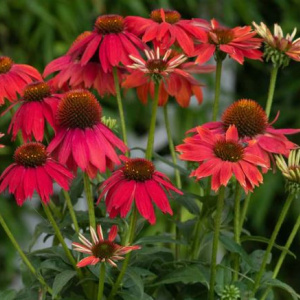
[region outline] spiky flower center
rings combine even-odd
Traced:
[[[138,182],[143,182],[152,178],[152,176],[155,170],[155,168],[152,162],[148,160],[139,158],[133,158],[135,159],[130,159],[126,161],[123,169],[123,173],[126,179],[131,180],[140,181]]]
[[[118,15],[110,14],[112,15],[105,15],[98,17],[95,23],[95,28],[97,31],[97,32],[101,34],[118,33],[122,32],[124,29],[124,19],[122,16]]]
[[[79,128],[83,129],[88,127],[92,127],[101,121],[101,107],[94,95],[90,92],[86,90],[73,90],[66,93],[61,100],[58,107],[57,118],[59,125],[65,128]]]
[[[174,24],[180,21],[181,17],[180,13],[175,10],[164,10],[165,16],[165,21],[170,24]],[[150,17],[152,20],[158,23],[162,23],[163,21],[161,14],[161,9],[156,9],[151,12]]]
[[[5,56],[1,56],[0,59],[0,74],[4,74],[8,72],[11,68],[13,64],[13,60],[10,58]]]
[[[222,121],[224,125],[224,129],[227,130],[230,125],[235,125],[238,131],[239,137],[254,137],[259,134],[263,134],[268,126],[268,119],[266,114],[262,107],[256,102],[252,100],[242,99],[230,105],[225,111],[222,116]]]
[[[241,145],[234,141],[230,141],[220,140],[221,141],[217,141],[215,145],[213,150],[216,156],[222,160],[225,161],[236,162],[242,159],[244,151],[242,145]]]
[[[233,40],[234,36],[234,35],[231,29],[218,28],[213,30],[212,30],[210,34],[209,35],[209,42],[213,44],[227,44],[231,42]]]
[[[84,32],[77,36],[75,40],[73,42],[71,46],[71,48],[79,42],[83,40],[85,38],[92,34],[92,32],[90,31],[84,31]]]
[[[28,101],[41,101],[46,97],[52,96],[51,95],[51,90],[49,85],[45,82],[35,82],[28,84],[24,89],[23,100]]]
[[[146,66],[148,70],[152,73],[160,73],[166,70],[167,68],[167,62],[161,59],[151,59],[146,62]]]
[[[15,153],[14,154],[14,159],[17,164],[22,165],[26,167],[35,167],[39,166],[44,165],[47,159],[47,155],[46,148],[43,144],[35,142],[31,142],[26,144],[25,144],[16,149]]]
[[[106,240],[105,241],[101,241],[98,243],[94,245],[93,245],[91,250],[94,256],[100,259],[107,259],[111,258],[114,254],[116,250],[116,244],[110,241]]]

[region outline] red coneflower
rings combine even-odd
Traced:
[[[72,173],[59,163],[51,158],[48,154],[44,145],[40,143],[31,142],[18,147],[14,154],[14,158],[15,162],[5,169],[0,178],[0,193],[8,188],[9,193],[14,194],[17,204],[21,206],[27,198],[31,199],[35,190],[42,200],[46,204],[48,203],[53,192],[53,181],[59,184],[63,189],[68,190],[69,188],[70,182],[73,178]]]
[[[68,54],[77,59],[80,54],[79,63],[83,66],[93,59],[94,55],[98,56],[101,65],[104,72],[112,71],[112,68],[118,66],[121,62],[124,66],[130,63],[129,54],[138,55],[138,49],[143,49],[146,47],[139,38],[127,30],[127,23],[126,19],[119,15],[104,15],[98,17],[95,23],[93,32],[73,45],[68,52]]]
[[[266,167],[266,162],[261,158],[253,153],[253,148],[250,146],[243,146],[239,141],[238,132],[236,127],[232,124],[227,130],[225,134],[216,134],[201,126],[195,128],[195,136],[184,139],[184,144],[176,146],[176,150],[181,152],[180,159],[190,161],[194,161],[199,163],[199,167],[191,173],[191,176],[195,176],[198,180],[212,175],[212,188],[214,191],[218,190],[221,185],[226,186],[231,177],[234,175],[246,193],[253,190],[253,188],[263,182],[263,178],[257,167],[257,166]],[[248,143],[252,145],[253,141]]]
[[[201,41],[205,39],[205,34],[202,29],[193,26],[190,20],[182,20],[180,13],[175,10],[165,10],[161,8],[152,11],[150,15],[150,19],[134,16],[130,16],[126,18],[128,29],[138,36],[142,36],[143,42],[148,42],[152,41],[156,47],[159,47],[165,50],[171,47],[174,43],[178,44],[187,55],[192,55],[194,51],[194,40],[197,39]]]
[[[39,82],[34,82],[27,85],[22,92],[23,96],[20,100],[11,106],[21,103],[21,105],[13,116],[9,127],[8,132],[12,132],[13,139],[15,139],[19,130],[21,130],[24,141],[31,140],[32,136],[38,141],[42,141],[44,136],[45,119],[54,129],[55,123],[55,116],[58,104],[60,100],[60,95],[56,94],[52,94],[50,87],[46,82],[38,81]]]
[[[78,166],[92,178],[96,176],[98,170],[105,173],[106,167],[112,167],[113,164],[120,164],[119,159],[114,149],[115,147],[124,152],[128,149],[123,142],[113,134],[111,130],[101,122],[101,106],[93,94],[86,90],[72,90],[64,94],[58,106],[57,113],[57,118],[56,135],[50,143],[48,147],[48,151],[53,154],[58,161],[66,165],[76,173]]]
[[[129,69],[133,69],[123,82],[122,86],[126,88],[137,88],[137,93],[138,97],[144,104],[147,103],[148,96],[154,97],[154,87],[155,83],[160,82],[159,93],[159,105],[162,106],[167,103],[169,96],[174,96],[180,106],[184,107],[188,107],[192,94],[196,97],[200,104],[202,101],[202,96],[201,83],[191,76],[191,73],[204,73],[211,72],[216,68],[213,66],[202,66],[192,63],[183,63],[186,61],[187,57],[182,54],[178,54],[170,49],[161,57],[160,49],[158,47],[156,51],[150,50],[152,51],[145,50],[147,60],[145,60],[140,56],[129,55],[134,64],[127,66]]]
[[[227,54],[233,59],[243,65],[244,57],[256,60],[262,60],[263,53],[258,50],[261,46],[262,39],[258,38],[255,38],[256,32],[251,30],[251,26],[228,28],[220,25],[215,19],[211,20],[211,25],[207,24],[207,21],[199,19],[194,19],[194,25],[203,28],[207,28],[205,39],[202,43],[196,46],[195,55],[198,55],[196,62],[203,63],[209,60],[213,56],[216,51],[222,51],[225,55]]]
[[[131,159],[124,156],[119,156],[124,162],[124,166],[115,171],[108,179],[104,181],[100,187],[103,190],[98,199],[98,204],[102,197],[106,195],[106,201],[107,211],[112,219],[119,214],[124,219],[130,210],[134,200],[139,213],[152,224],[154,224],[156,220],[153,205],[151,202],[152,200],[162,212],[165,213],[173,214],[165,190],[168,192],[172,190],[179,194],[183,193],[174,187],[166,175],[155,170],[154,164],[148,160],[140,158],[135,158]]]
[[[0,56],[0,106],[4,103],[5,98],[12,102],[17,99],[17,93],[20,94],[25,85],[35,80],[42,80],[42,78],[38,71],[34,68],[28,65],[22,64],[15,64],[12,59],[6,56]]]
[[[71,244],[74,246],[74,250],[83,253],[91,255],[81,260],[77,265],[77,267],[84,267],[88,265],[94,265],[100,262],[108,262],[111,266],[117,267],[114,261],[116,261],[124,259],[123,255],[127,254],[133,250],[137,250],[141,248],[140,246],[123,246],[113,243],[117,235],[118,229],[117,225],[113,225],[109,233],[107,241],[104,239],[101,225],[97,225],[97,234],[94,229],[95,228],[90,227],[90,231],[92,239],[92,242],[91,242],[81,234],[79,234],[79,239],[82,243],[82,244],[74,242]]]

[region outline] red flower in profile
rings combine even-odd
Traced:
[[[243,64],[245,57],[255,60],[262,60],[263,53],[258,50],[261,46],[262,39],[258,38],[255,38],[256,32],[251,30],[251,26],[228,28],[220,25],[215,19],[211,20],[211,25],[206,20],[198,19],[194,19],[194,25],[203,28],[207,28],[205,40],[200,44],[196,46],[195,55],[198,55],[196,62],[200,63],[204,63],[212,57],[216,51],[219,51],[229,55],[233,59],[242,64]]]
[[[165,10],[161,8],[152,11],[150,15],[150,19],[134,16],[130,16],[126,18],[128,29],[138,36],[142,36],[143,42],[148,42],[152,41],[156,47],[159,47],[165,50],[171,47],[174,43],[178,44],[187,55],[192,55],[194,51],[194,40],[197,39],[201,41],[206,38],[203,30],[193,25],[190,20],[182,20],[180,13],[175,10]]]
[[[113,243],[117,235],[118,229],[117,225],[113,225],[109,233],[107,241],[104,239],[101,225],[97,225],[97,235],[94,228],[90,227],[90,231],[92,239],[92,243],[81,234],[79,234],[79,239],[82,243],[82,244],[74,242],[71,244],[74,246],[74,250],[83,253],[91,255],[81,260],[77,265],[77,267],[84,267],[88,265],[94,265],[100,262],[108,262],[111,266],[117,267],[114,261],[116,261],[124,259],[123,255],[127,254],[133,250],[137,250],[141,248],[140,246],[123,246]]]
[[[211,72],[216,68],[213,66],[202,66],[192,63],[183,63],[186,61],[187,57],[182,54],[178,54],[171,50],[167,51],[161,59],[159,47],[156,51],[152,51],[144,50],[148,60],[146,61],[140,56],[129,56],[135,63],[127,67],[133,70],[126,78],[122,84],[123,87],[128,88],[137,88],[137,93],[138,97],[144,104],[147,103],[148,96],[154,97],[154,84],[158,81],[160,82],[159,101],[159,105],[162,106],[168,102],[169,95],[175,97],[179,105],[186,108],[189,104],[192,95],[194,95],[199,103],[202,103],[202,95],[201,84],[190,74],[195,73],[197,74]]]
[[[124,165],[113,173],[108,179],[104,181],[100,187],[103,190],[98,199],[97,205],[102,197],[106,194],[106,201],[107,211],[112,219],[119,214],[124,219],[130,210],[134,200],[139,213],[152,224],[155,224],[156,219],[153,206],[150,200],[152,200],[163,213],[173,214],[165,190],[169,192],[172,190],[179,194],[183,193],[174,187],[166,175],[160,172],[156,171],[152,162],[146,159],[136,158],[131,159],[124,156],[119,157],[124,161]]]
[[[114,163],[119,164],[119,159],[114,149],[115,147],[124,152],[128,149],[123,142],[113,134],[111,130],[101,122],[101,107],[94,95],[87,90],[72,90],[64,94],[58,106],[57,113],[57,118],[56,135],[50,143],[48,147],[48,151],[63,164],[65,164],[76,173],[78,166],[92,178],[96,176],[98,170],[105,173],[106,167],[112,167]]]
[[[20,101],[14,103],[12,106],[21,102],[21,105],[13,116],[9,127],[8,132],[12,132],[13,139],[15,139],[19,130],[21,130],[24,141],[31,140],[32,136],[38,141],[42,141],[44,136],[45,119],[54,129],[55,123],[55,116],[58,104],[60,100],[60,95],[51,93],[50,86],[46,82],[38,81],[39,82],[34,82],[27,85],[22,92],[23,96]]]
[[[50,81],[52,86],[57,89],[61,89],[67,86],[73,89],[82,88],[88,89],[92,88],[96,89],[100,96],[102,97],[107,94],[116,95],[113,75],[111,71],[104,72],[101,64],[99,61],[99,56],[95,54],[85,65],[81,65],[80,59],[83,54],[78,54],[78,56],[71,55],[67,53],[67,54],[52,61],[47,65],[42,76],[46,77],[54,72],[58,72]],[[86,31],[77,37],[77,38],[73,43],[73,47],[84,38],[92,34],[90,31]],[[122,82],[122,71],[119,67],[117,73],[118,71],[119,82]]]
[[[23,145],[16,149],[14,156],[15,162],[8,167],[2,174],[0,178],[0,193],[8,188],[9,193],[14,194],[17,204],[21,206],[27,198],[31,199],[35,190],[45,204],[49,203],[50,197],[53,193],[53,181],[59,184],[63,189],[68,190],[69,188],[70,182],[73,178],[73,174],[62,165],[51,158],[48,154],[44,145],[40,143],[32,142]]]
[[[256,142],[252,148],[253,153],[263,158],[266,162],[267,168],[270,168],[270,160],[273,160],[272,154],[280,154],[288,156],[290,151],[298,146],[290,141],[284,136],[287,134],[294,134],[300,132],[300,129],[276,129],[272,126],[276,121],[279,115],[277,115],[273,122],[269,123],[266,113],[263,109],[256,101],[247,99],[241,99],[230,105],[223,113],[221,122],[210,122],[202,125],[216,133],[224,133],[231,125],[235,125],[238,131],[239,136],[242,141],[247,143],[248,141],[253,140]],[[265,172],[268,169],[264,169]]]
[[[15,64],[12,59],[6,56],[0,56],[0,105],[4,104],[4,99],[6,98],[12,102],[17,99],[17,93],[20,94],[23,88],[28,84],[35,80],[42,80],[42,78],[38,71],[34,68],[28,65],[22,64]]]
[[[225,134],[214,134],[209,130],[201,126],[195,128],[195,136],[184,139],[184,144],[176,146],[176,150],[182,153],[179,158],[183,160],[199,162],[199,167],[191,173],[191,176],[195,176],[198,180],[212,175],[212,190],[217,191],[221,185],[226,186],[231,177],[234,175],[246,193],[253,190],[253,188],[263,182],[263,178],[257,167],[257,166],[266,167],[266,162],[261,158],[255,155],[251,146],[255,142],[249,142],[249,146],[244,147],[239,141],[238,132],[236,127],[233,125],[228,128]]]
[[[104,72],[112,71],[112,68],[120,65],[121,62],[124,66],[130,63],[129,55],[138,55],[138,49],[143,49],[146,47],[139,38],[127,30],[127,23],[126,19],[118,15],[104,15],[98,17],[95,23],[93,32],[80,40],[72,46],[68,52],[73,58],[78,58],[81,66],[85,66],[88,62],[92,61],[95,55],[98,57]]]

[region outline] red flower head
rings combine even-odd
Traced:
[[[143,42],[148,42],[152,41],[156,47],[159,47],[165,50],[171,47],[174,43],[178,44],[187,55],[192,55],[194,51],[194,39],[202,40],[205,39],[205,34],[203,30],[192,25],[190,20],[182,20],[180,13],[174,10],[165,10],[161,8],[152,11],[150,15],[150,19],[146,19],[141,17],[131,16],[127,17],[127,25],[129,30],[135,34],[142,37]]]
[[[146,61],[140,56],[129,56],[135,63],[127,67],[134,70],[126,78],[122,85],[126,88],[137,88],[137,93],[138,97],[144,104],[147,103],[148,95],[154,98],[154,84],[159,81],[160,85],[159,98],[159,105],[162,106],[166,104],[170,95],[175,97],[180,106],[185,107],[189,106],[190,99],[193,95],[197,98],[198,102],[202,103],[202,93],[201,86],[202,84],[192,77],[190,73],[204,73],[211,72],[216,68],[212,66],[202,66],[192,63],[183,63],[186,61],[187,57],[182,54],[178,54],[171,50],[167,51],[161,59],[160,50],[158,47],[156,51],[152,51],[144,50],[148,60]]]
[[[111,130],[101,122],[101,106],[93,94],[86,90],[71,90],[63,95],[57,110],[57,130],[56,135],[50,143],[47,150],[55,156],[61,163],[65,164],[76,173],[78,166],[92,178],[96,176],[98,170],[105,173],[106,167],[112,167],[113,163],[120,164],[119,159],[114,149],[116,147],[124,152],[128,149],[123,142],[113,134]]]
[[[6,98],[12,102],[17,99],[17,93],[20,94],[25,85],[35,80],[42,80],[42,78],[38,71],[34,68],[28,65],[20,64],[15,64],[12,59],[6,56],[0,56],[0,105],[4,104],[4,99]]]
[[[54,120],[58,104],[60,100],[60,95],[56,94],[52,94],[50,87],[47,83],[42,81],[37,81],[39,82],[34,82],[27,85],[22,92],[23,96],[21,100],[17,102],[15,102],[12,106],[16,104],[21,103],[21,105],[18,109],[14,115],[12,119],[9,127],[8,132],[12,132],[13,139],[15,139],[19,130],[21,130],[22,134],[24,140],[31,140],[32,136],[38,141],[42,141],[44,136],[44,132],[45,120],[54,128],[55,124],[55,120]]]
[[[120,65],[121,62],[124,66],[130,63],[129,54],[138,55],[138,49],[143,49],[146,47],[139,38],[127,30],[127,23],[126,19],[118,15],[104,15],[99,17],[98,17],[95,23],[93,32],[73,45],[68,52],[73,58],[77,58],[80,56],[79,61],[82,66],[84,66],[96,56],[98,57],[104,72],[112,71],[112,68]]]
[[[201,28],[207,28],[206,37],[204,41],[200,45],[196,46],[196,52],[194,53],[198,55],[196,62],[203,63],[209,60],[213,55],[217,51],[223,52],[226,56],[227,53],[231,58],[235,60],[241,64],[243,64],[245,57],[256,60],[262,60],[261,58],[263,54],[262,52],[258,50],[261,46],[262,39],[258,38],[255,38],[256,32],[252,30],[250,26],[239,27],[231,28],[224,27],[220,25],[215,19],[211,20],[211,24],[204,20],[199,19],[195,19],[195,26],[199,26]]]
[[[277,119],[279,115],[278,114],[273,122],[268,123],[268,119],[266,114],[262,107],[255,101],[246,99],[242,99],[235,102],[226,109],[222,116],[222,122],[212,122],[202,125],[205,127],[218,133],[224,133],[231,125],[235,125],[238,131],[239,136],[242,141],[247,143],[248,141],[252,140],[256,141],[252,148],[253,153],[263,158],[266,162],[267,168],[270,168],[270,159],[273,159],[272,154],[280,154],[288,156],[290,151],[298,146],[290,141],[284,136],[287,134],[294,134],[300,132],[300,129],[276,129],[271,126]]]
[[[79,239],[82,243],[82,244],[74,242],[71,244],[74,246],[74,250],[83,253],[91,255],[81,260],[77,265],[77,267],[84,267],[88,265],[94,265],[100,262],[108,262],[111,266],[117,267],[114,261],[116,261],[124,259],[123,255],[127,254],[133,250],[137,250],[141,248],[140,246],[123,246],[113,243],[117,235],[118,227],[115,225],[113,225],[109,233],[107,240],[104,240],[102,229],[100,224],[97,227],[97,235],[94,229],[90,226],[90,231],[92,239],[92,243],[88,240],[81,234],[79,234]]]
[[[239,141],[238,132],[236,127],[233,125],[228,128],[225,134],[214,134],[209,130],[201,126],[195,128],[195,135],[185,139],[183,144],[176,147],[177,151],[181,152],[180,158],[183,160],[199,162],[199,167],[191,173],[191,176],[195,176],[198,180],[212,175],[212,188],[214,191],[218,190],[221,185],[226,186],[233,174],[246,192],[254,190],[253,188],[263,182],[263,178],[257,167],[257,166],[266,167],[266,162],[261,158],[253,153],[253,148],[250,146],[243,146]],[[249,142],[251,145],[255,142]]]
[[[68,190],[69,188],[70,182],[73,177],[72,173],[69,171],[62,165],[51,158],[48,154],[44,145],[40,143],[32,142],[23,145],[16,149],[14,156],[15,163],[11,164],[2,174],[0,178],[0,193],[8,188],[9,193],[14,194],[17,204],[21,206],[27,198],[32,198],[34,192],[35,190],[42,200],[46,205],[49,201],[50,197],[53,193],[53,181],[57,182],[63,189]]]
[[[124,219],[130,210],[134,200],[139,213],[152,224],[155,224],[156,219],[151,199],[163,213],[173,214],[166,195],[165,190],[169,191],[172,190],[182,195],[182,192],[175,188],[171,183],[167,176],[155,170],[155,168],[152,162],[146,159],[136,158],[131,159],[123,156],[120,158],[125,162],[123,166],[114,172],[111,177],[104,181],[100,187],[103,190],[98,199],[98,203],[105,194],[106,196],[106,201],[107,211],[112,219],[119,214]]]
[[[85,65],[81,65],[80,60],[83,54],[78,54],[78,56],[67,54],[54,60],[47,65],[42,76],[47,76],[55,72],[59,72],[51,80],[51,85],[57,89],[61,89],[69,85],[72,89],[83,88],[87,89],[92,88],[96,89],[100,96],[102,97],[106,94],[116,95],[113,74],[109,71],[105,73],[99,60],[99,56],[95,54]],[[86,31],[78,36],[76,40],[73,43],[71,49],[83,39],[93,33],[89,31]],[[119,82],[122,82],[122,73],[119,67],[118,72]]]

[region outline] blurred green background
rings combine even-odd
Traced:
[[[292,32],[294,27],[300,28],[300,0],[254,0],[250,1],[230,0],[222,1],[180,0],[142,0],[116,0],[112,1],[98,0],[0,0],[0,55],[8,55],[17,63],[25,63],[34,66],[41,71],[53,59],[64,54],[77,35],[86,30],[91,30],[97,16],[104,13],[114,13],[124,15],[136,15],[147,17],[152,9],[163,7],[178,10],[185,19],[196,17],[209,19],[215,18],[225,25],[231,27],[263,21],[270,27],[276,22],[281,25],[285,33]],[[257,190],[255,197],[253,197],[246,226],[253,235],[263,235],[269,238],[285,197],[283,180],[280,174],[269,173],[265,179],[265,184]],[[299,63],[291,61],[290,66],[279,72],[271,120],[280,109],[280,117],[275,126],[283,128],[300,128],[300,86]],[[243,67],[234,62],[228,65],[234,83],[226,97],[230,102],[242,98],[249,98],[257,100],[264,106],[268,87],[270,66],[259,62],[246,62]],[[214,93],[207,93],[202,106],[183,109],[174,104],[176,126],[173,127],[175,144],[181,143],[185,130],[209,120],[207,113]],[[30,238],[27,223],[22,215],[31,210],[30,204],[19,209],[12,198],[1,197],[0,209],[21,244]],[[150,117],[148,109],[140,104],[133,93],[129,93],[124,101],[127,120],[132,132],[139,136],[146,133]],[[10,243],[0,227],[0,290],[7,288],[14,278],[18,266],[14,263],[16,255]],[[281,273],[280,278],[295,288],[300,294],[300,260],[288,257]],[[289,217],[280,234],[278,243],[284,244],[288,233],[300,211],[299,201],[295,201]],[[1,172],[11,161],[12,154],[16,145],[12,144],[8,135],[0,141],[8,147],[0,150],[1,160]],[[111,112],[117,117],[117,109],[113,99],[104,99],[103,105],[107,112]],[[0,130],[5,133],[8,127],[10,117],[7,113],[0,121]],[[208,85],[207,89],[213,89],[213,75],[200,77]],[[299,234],[292,247],[293,252],[299,255]],[[295,143],[300,144],[300,135],[291,137]],[[246,244],[250,251],[260,245]],[[168,150],[167,146],[159,151],[164,155]],[[140,119],[141,114],[146,118]],[[275,250],[274,255],[278,254]]]

